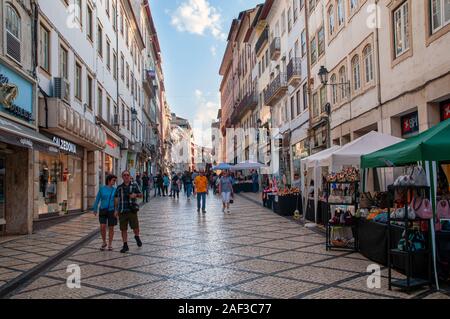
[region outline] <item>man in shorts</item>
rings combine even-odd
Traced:
[[[123,243],[123,247],[120,253],[125,253],[129,251],[127,240],[128,240],[128,224],[134,232],[137,245],[141,248],[142,244],[139,234],[139,225],[138,216],[139,206],[137,202],[137,198],[142,198],[143,196],[139,187],[136,183],[131,181],[130,171],[124,171],[122,174],[123,183],[118,187],[115,193],[115,209],[119,214],[119,220]]]

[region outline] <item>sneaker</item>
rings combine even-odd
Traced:
[[[231,211],[228,209],[227,213],[230,214],[231,214]]]
[[[222,212],[225,213],[225,208],[224,209],[223,207]]]
[[[120,251],[120,253],[125,253],[129,251],[129,247],[128,247],[127,243],[124,243],[123,247]]]
[[[200,209],[197,209],[197,212],[200,213]]]
[[[138,247],[142,247],[143,243],[142,245],[142,241],[141,241],[139,236],[135,236],[135,239]]]
[[[203,210],[202,213],[205,214],[206,214],[206,210]]]

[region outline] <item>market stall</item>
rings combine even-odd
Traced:
[[[242,175],[248,177],[236,180],[233,187],[235,193],[246,192],[257,192],[259,189],[259,174],[255,181],[252,174],[247,174],[249,175],[244,174],[245,172],[249,172],[253,170],[260,170],[268,167],[258,162],[249,161],[245,161],[234,165],[231,169],[232,171],[239,172],[239,171],[244,172]]]
[[[438,206],[448,204],[448,178],[446,187],[440,187],[440,193],[438,193],[438,171],[442,171],[441,164],[450,161],[450,120],[447,120],[418,135],[407,140],[370,154],[361,157],[361,166],[364,170],[363,192],[367,188],[366,178],[368,169],[388,167],[407,167],[411,165],[407,173],[398,177],[388,192],[383,192],[373,204],[376,208],[368,209],[368,214],[372,214],[373,209],[383,210],[373,218],[386,223],[389,232],[391,227],[391,221],[402,227],[403,235],[400,241],[394,236],[386,236],[388,249],[387,253],[388,267],[395,266],[392,262],[393,254],[397,259],[401,257],[408,259],[421,252],[425,255],[429,250],[433,261],[434,280],[439,290],[437,262],[437,245],[440,249],[440,256],[448,254],[445,250],[448,245],[448,232],[443,229],[438,211],[443,212]],[[424,229],[420,218],[424,208],[428,208],[429,229]],[[415,282],[409,265],[407,271],[408,279],[407,288]],[[364,201],[370,200],[371,195],[363,193]],[[404,218],[404,222],[398,223],[397,213]],[[438,225],[441,231],[436,235],[434,225]],[[447,240],[447,245],[437,241],[437,237],[441,240]],[[366,212],[362,212],[363,216],[369,219]],[[399,253],[400,247],[404,249]],[[362,232],[360,236],[366,236]],[[370,247],[370,242],[366,245]],[[362,248],[362,253],[366,253]],[[401,285],[405,286],[404,281]]]

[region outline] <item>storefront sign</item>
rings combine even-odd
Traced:
[[[106,143],[110,148],[115,149],[116,149],[118,145],[112,141],[108,139]]]
[[[401,117],[402,133],[403,136],[409,136],[413,135],[418,132],[419,132],[419,125],[418,112],[415,112],[408,115]]]
[[[443,102],[441,105],[441,119],[442,121],[446,120],[450,118],[450,101],[446,101],[448,102]]]
[[[31,122],[33,118],[33,85],[10,69],[0,64],[0,109],[9,113],[28,122]]]
[[[76,145],[72,143],[55,136],[53,138],[53,142],[58,145],[59,145],[60,149],[61,150],[69,153],[76,154],[77,154],[77,147]]]

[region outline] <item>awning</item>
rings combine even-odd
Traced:
[[[4,118],[0,118],[0,141],[22,147],[39,150],[40,151],[54,153],[59,153],[59,146],[52,141],[48,138],[32,129]]]

